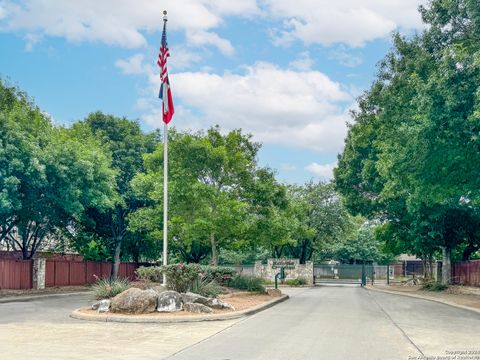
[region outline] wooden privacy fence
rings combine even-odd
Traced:
[[[61,286],[84,285],[94,283],[99,278],[108,278],[111,274],[112,264],[108,262],[73,261],[72,261],[58,260],[46,260],[45,281],[45,287]],[[121,263],[119,269],[118,277],[123,278],[127,278],[134,281],[136,277],[135,272],[137,267],[135,263]]]
[[[453,282],[456,284],[471,286],[480,286],[480,260],[473,260],[471,261],[461,262],[453,265]]]
[[[32,282],[33,260],[24,260],[0,259],[0,289],[32,289]]]

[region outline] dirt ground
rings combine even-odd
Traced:
[[[392,291],[415,294],[427,298],[442,300],[469,307],[480,309],[480,288],[457,286],[450,286],[447,290],[438,292],[422,290],[420,286],[415,286],[393,285],[389,286],[377,285],[373,287],[375,288]]]

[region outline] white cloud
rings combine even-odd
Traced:
[[[7,12],[6,5],[1,2],[0,3],[0,20],[6,17],[7,16]]]
[[[168,9],[170,19],[168,25],[171,30],[200,31],[208,31],[219,26],[223,23],[223,17],[232,15],[247,17],[259,12],[255,0],[165,0],[161,2],[148,0],[88,0],[76,1],[54,0],[24,0],[17,2],[6,0],[0,8],[0,15],[4,17],[0,29],[18,31],[42,35],[63,37],[72,42],[94,41],[127,48],[134,48],[144,46],[147,42],[144,36],[144,32],[160,31],[163,25],[162,16],[162,10]]]
[[[350,118],[346,109],[354,101],[349,92],[320,71],[297,71],[284,69],[269,63],[259,63],[246,67],[242,74],[227,73],[219,74],[208,72],[182,72],[170,74],[172,90],[175,104],[174,126],[181,128],[204,128],[218,123],[225,130],[240,128],[253,134],[256,140],[267,143],[282,144],[300,148],[307,148],[319,151],[332,152],[340,151],[347,131],[345,122]],[[137,103],[145,112],[144,120],[154,126],[159,126],[159,103],[155,96],[159,87],[158,75],[147,68],[145,74],[149,77],[150,88]]]
[[[35,34],[26,34],[25,37],[25,42],[26,40],[25,46],[25,50],[28,51],[33,51],[34,46],[41,41],[42,37],[41,35]]]
[[[145,67],[143,63],[144,59],[144,54],[136,54],[125,60],[124,59],[120,59],[115,62],[115,66],[121,69],[122,73],[128,75],[137,75],[146,73]]]
[[[199,53],[193,52],[189,50],[183,46],[173,46],[170,51],[173,60],[169,62],[169,70],[175,70],[187,68],[201,61],[203,57]]]
[[[341,64],[347,67],[351,67],[352,68],[362,64],[363,61],[361,57],[354,55],[350,52],[347,49],[344,45],[341,45],[336,48],[330,51],[329,55],[330,59],[332,59],[336,60]]]
[[[278,45],[288,44],[297,39],[307,44],[314,44],[331,45],[337,43],[342,43],[354,47],[362,46],[369,41],[387,36],[396,28],[400,28],[409,30],[421,28],[422,24],[417,9],[420,4],[426,3],[426,0],[338,0],[334,1],[328,0],[299,0],[295,1],[285,0],[263,0],[271,16],[284,20],[283,27],[274,31],[274,43]]]
[[[187,34],[187,41],[189,45],[197,46],[208,45],[212,45],[218,48],[221,53],[225,55],[233,55],[234,51],[234,48],[230,42],[230,41],[220,37],[218,34],[210,32],[204,31],[192,31],[194,32],[189,31]]]
[[[315,162],[313,162],[305,167],[305,171],[306,170],[314,174],[318,177],[323,180],[329,180],[333,178],[333,170],[336,166],[336,162],[328,164],[319,164]]]
[[[302,71],[306,71],[311,70],[311,69],[314,64],[314,60],[310,57],[310,53],[307,51],[304,52],[300,53],[298,57],[293,61],[289,63],[290,67],[296,70]]]

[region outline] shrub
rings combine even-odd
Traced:
[[[273,285],[274,283],[274,281],[270,279],[266,279],[262,278],[262,284],[265,285]]]
[[[222,289],[220,285],[215,281],[210,281],[207,279],[202,279],[194,282],[192,286],[191,291],[197,294],[207,297],[212,297],[216,298],[222,291]]]
[[[265,292],[265,288],[263,285],[263,279],[256,277],[241,275],[235,275],[228,284],[230,287],[242,290],[245,290],[253,292]]]
[[[105,278],[103,279],[99,279],[92,285],[92,289],[94,293],[96,299],[112,298],[131,287],[130,282],[127,278],[119,278],[115,279],[109,278]]]
[[[305,279],[303,278],[298,278],[294,279],[288,279],[284,282],[288,285],[291,286],[301,286],[306,284],[307,283]]]
[[[162,282],[163,275],[161,269],[162,268],[157,266],[154,266],[150,267],[139,267],[136,271],[137,277],[142,280],[146,281],[155,282]]]
[[[227,285],[236,273],[236,269],[228,267],[212,266],[202,266],[203,275],[203,279],[210,282],[213,281],[220,285]]]
[[[200,278],[199,273],[200,275],[201,270],[200,266],[196,264],[188,264],[180,263],[160,267],[160,271],[166,273],[167,279],[167,288],[179,292],[186,292],[190,290],[195,282]]]
[[[439,282],[435,281],[430,281],[425,283],[424,283],[421,288],[422,290],[435,291],[443,291],[447,289],[448,287],[448,286]]]

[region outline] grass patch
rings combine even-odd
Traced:
[[[110,278],[98,279],[92,286],[93,293],[96,299],[103,299],[115,297],[115,296],[128,289],[131,285],[129,280],[125,278],[120,278],[114,279]]]
[[[257,277],[241,275],[236,275],[229,281],[228,286],[236,289],[249,291],[252,292],[266,292],[265,288],[263,284],[263,279]]]
[[[307,283],[307,281],[303,278],[298,278],[294,279],[287,279],[285,282],[286,285],[293,286],[299,286],[306,285]]]
[[[191,291],[194,293],[201,295],[205,297],[211,297],[216,298],[222,292],[222,288],[215,280],[211,281],[208,279],[203,279],[201,280],[197,280],[197,281],[193,283]]]
[[[422,290],[433,291],[438,292],[446,290],[448,287],[448,286],[439,282],[435,281],[432,281],[424,283],[421,288]]]

